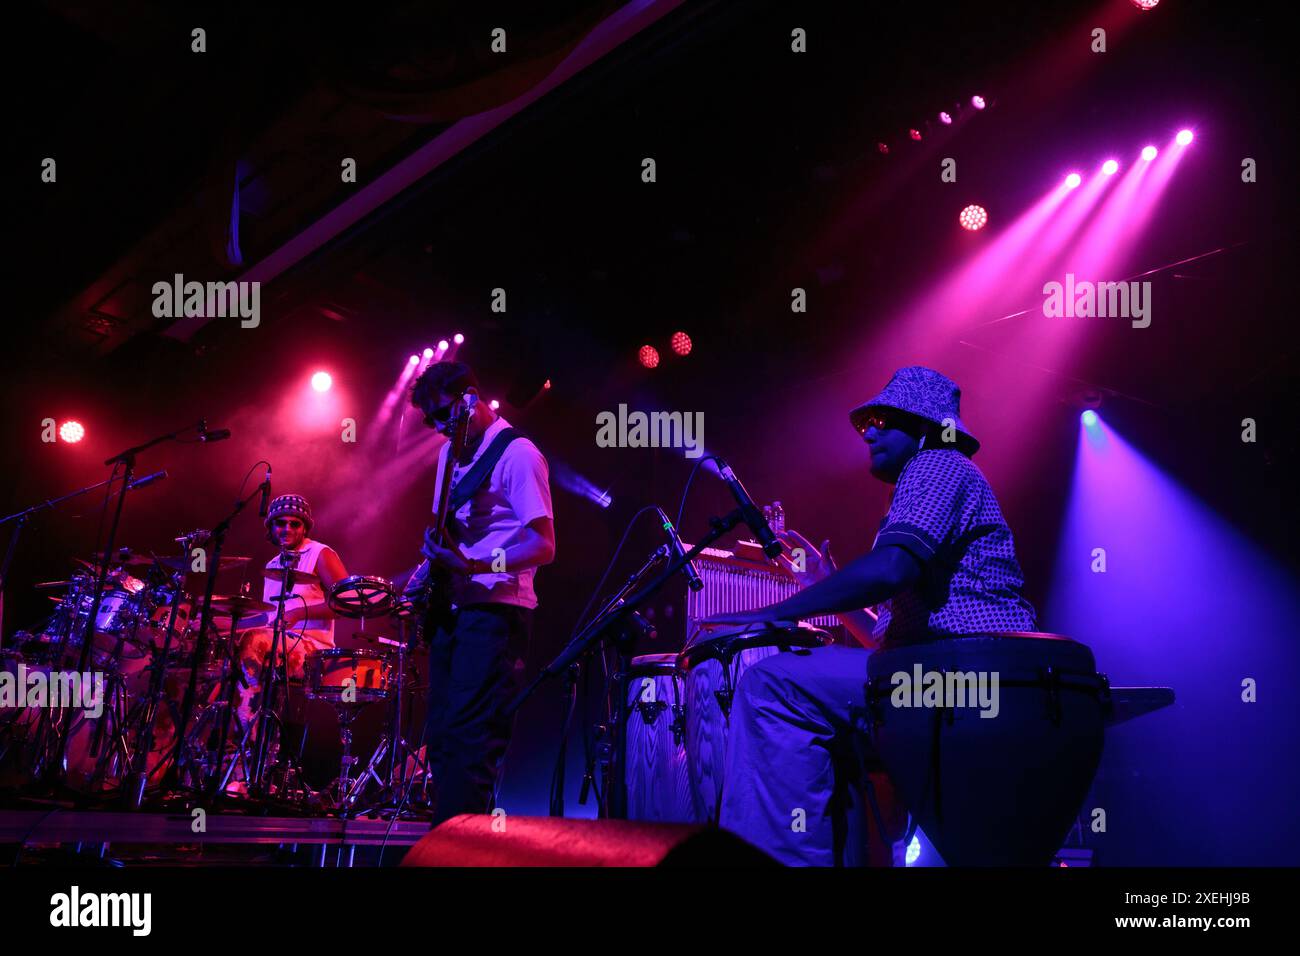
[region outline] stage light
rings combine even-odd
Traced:
[[[693,345],[692,341],[687,333],[679,331],[673,334],[671,338],[671,347],[676,354],[682,356],[686,356],[691,352]]]
[[[1098,417],[1095,411],[1088,409],[1081,414],[1081,421],[1085,427],[1092,428],[1096,426],[1098,421]]]
[[[448,350],[450,346],[447,340],[440,340],[438,344],[438,350],[440,353],[444,353]]]
[[[1184,129],[1177,134],[1176,141],[1178,145],[1183,146],[1189,145],[1193,139],[1193,132],[1189,129]]]
[[[1156,146],[1148,145],[1141,152],[1141,158],[1148,162],[1155,159],[1158,154]]]
[[[59,429],[59,437],[66,443],[75,443],[79,442],[84,438],[85,430],[83,426],[78,422],[74,420],[70,420],[63,423]]]
[[[430,347],[426,347],[422,352],[423,358],[427,360],[432,358],[435,354],[434,349]]]
[[[878,142],[877,147],[878,151],[882,154],[889,154],[889,149],[888,145],[882,142]]]
[[[947,111],[941,111],[938,115],[939,121],[945,125],[949,125],[953,122],[952,117]]]
[[[543,389],[548,390],[552,387],[552,381],[548,378],[543,385]]]
[[[981,206],[973,204],[964,208],[959,215],[959,221],[962,227],[970,231],[975,231],[984,227],[988,219],[987,211]]]
[[[311,376],[311,387],[318,392],[322,393],[328,391],[332,385],[332,377],[328,372],[322,371],[318,371]]]
[[[984,109],[986,105],[985,99],[981,95],[976,95],[972,97],[971,103],[972,107],[978,110]]]
[[[1113,159],[1105,161],[1102,167],[1103,174],[1108,175],[1113,175],[1118,171],[1119,165],[1117,161]]]
[[[915,141],[919,141],[922,139],[922,135],[919,130],[914,128],[909,128],[909,134],[910,138]]]
[[[1140,11],[1145,12],[1154,9],[1161,0],[1131,0],[1131,3]]]
[[[919,858],[921,853],[921,848],[919,839],[915,834],[906,848],[905,855],[905,866],[913,866]]]
[[[419,364],[420,360],[420,356],[417,354],[413,354],[409,357],[408,364],[413,366]]]
[[[493,399],[489,401],[489,405],[491,409],[495,410],[499,409],[500,405],[498,400]]]
[[[453,342],[458,345],[463,344],[465,338],[463,334],[458,332],[454,334],[453,338]]]
[[[1067,189],[1073,189],[1078,187],[1082,181],[1082,177],[1077,173],[1071,173],[1066,177],[1065,184]]]
[[[658,351],[653,347],[649,345],[643,345],[640,349],[638,355],[639,361],[644,367],[652,369],[656,367],[660,361],[660,357]]]

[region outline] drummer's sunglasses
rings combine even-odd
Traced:
[[[273,520],[273,525],[278,528],[288,528],[296,530],[300,528],[304,527],[304,522],[298,519],[282,519]]]

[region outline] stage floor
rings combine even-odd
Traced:
[[[395,822],[373,816],[345,820],[338,817],[281,817],[209,812],[199,819],[190,813],[90,811],[56,808],[0,811],[0,856],[8,863],[74,863],[118,865],[297,865],[334,866],[375,865],[383,852],[382,865],[396,864],[430,828],[428,820],[408,819]]]

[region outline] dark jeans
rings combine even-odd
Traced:
[[[438,789],[434,825],[461,813],[490,813],[513,723],[502,711],[524,685],[524,672],[532,615],[529,609],[503,604],[476,604],[458,608],[450,628],[439,627],[430,646],[429,701],[425,737],[430,774]]]

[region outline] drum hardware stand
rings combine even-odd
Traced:
[[[402,719],[407,660],[406,620],[398,617],[400,633],[399,640],[393,642],[397,648],[397,673],[390,721],[369,762],[357,778],[340,805],[345,808],[356,803],[368,782],[372,780],[382,789],[378,806],[388,802],[398,806],[399,796],[405,792],[407,761],[413,758],[416,765],[412,774],[418,773],[426,762],[410,745],[402,733]],[[378,767],[388,757],[386,767],[387,779],[380,776]]]
[[[666,566],[648,582],[629,595],[630,587],[661,562],[661,552],[657,551],[646,564],[596,616],[515,698],[505,709],[504,716],[512,716],[545,680],[563,673],[601,641],[606,639],[606,631],[614,633],[614,625],[637,610],[666,584],[668,580],[704,550],[743,522],[745,516],[738,507],[723,518],[710,517],[710,530],[688,551],[677,557],[670,557]],[[622,777],[624,742],[615,734],[609,770],[611,777],[607,791],[608,815],[617,818],[626,817],[625,783]],[[615,704],[621,720],[626,720],[626,688]],[[625,675],[630,664],[630,654],[620,662],[619,673]],[[616,731],[621,729],[622,723],[615,723]],[[558,786],[564,786],[562,777]]]
[[[199,625],[190,672],[182,704],[180,718],[176,725],[176,741],[171,765],[162,783],[163,790],[175,790],[182,775],[190,769],[191,755],[187,752],[188,728],[195,711],[199,670],[208,653],[208,646],[212,624],[212,603],[225,538],[234,520],[253,499],[261,496],[261,489],[258,485],[247,498],[236,501],[231,512],[215,526],[209,536],[212,546],[206,558],[206,585],[201,604]],[[210,785],[206,798],[210,804],[215,796],[215,788],[219,777],[229,719],[221,721],[216,772],[209,775]]]
[[[155,724],[158,716],[159,704],[164,698],[165,673],[184,589],[184,572],[177,571],[170,575],[173,592],[162,648],[151,662],[151,671],[149,689],[140,714],[140,729],[137,750],[131,769],[122,782],[123,802],[127,809],[137,810],[141,808],[149,774],[147,770],[148,758],[153,749]],[[208,533],[197,531],[178,539],[182,549],[181,559],[188,559],[192,545]],[[161,564],[154,554],[155,564],[161,569]],[[177,719],[175,725],[179,729],[180,724]]]

